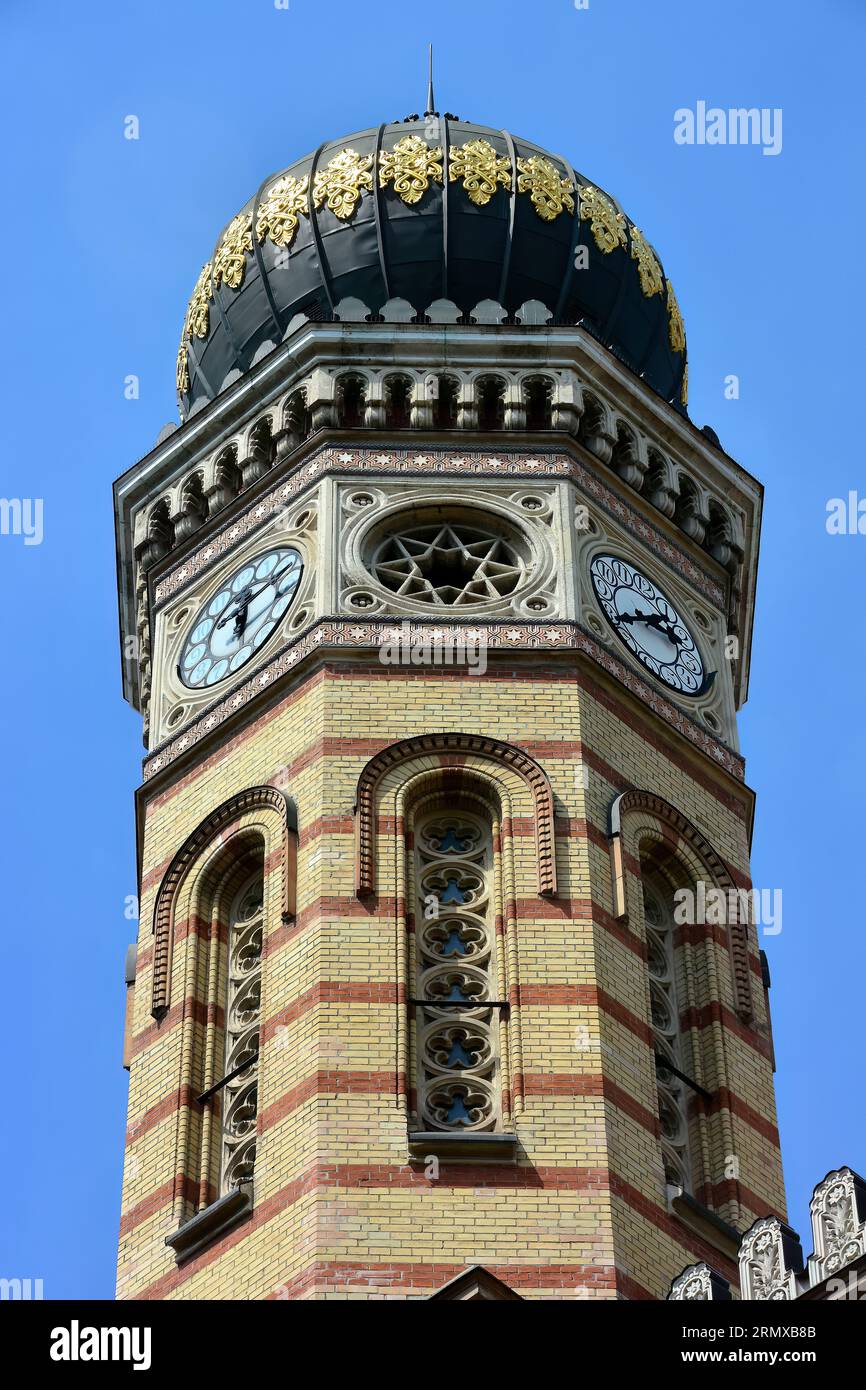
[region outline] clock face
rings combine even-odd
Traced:
[[[591,563],[590,573],[594,591],[608,622],[618,637],[647,670],[678,694],[693,696],[703,693],[713,680],[713,674],[707,675],[701,655],[690,629],[670,601],[653,582],[626,560],[610,555],[596,555]]]
[[[303,570],[302,556],[294,548],[273,548],[245,564],[228,577],[219,590],[198,613],[185,640],[178,667],[178,674],[184,685],[191,689],[210,687],[244,667],[257,653],[274,631],[294,599]]]

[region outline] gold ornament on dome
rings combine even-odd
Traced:
[[[182,334],[177,356],[176,369],[176,386],[179,394],[184,394],[189,390],[190,382],[188,363],[188,352],[185,334]]]
[[[631,226],[631,257],[637,263],[642,291],[647,298],[663,292],[664,284],[661,268],[654,253],[641,232],[635,225]]]
[[[209,331],[209,305],[212,298],[212,268],[209,261],[201,270],[186,311],[177,358],[176,371],[177,390],[182,394],[188,391],[190,383],[188,367],[188,355],[187,342],[191,337],[206,338]]]
[[[309,179],[307,175],[299,180],[289,175],[278,178],[268,190],[265,198],[259,205],[255,229],[259,244],[267,237],[278,247],[289,248],[297,234],[300,215],[308,215],[308,199]]]
[[[414,135],[401,138],[390,152],[381,151],[379,157],[379,186],[384,189],[389,182],[393,182],[395,191],[405,204],[418,203],[432,181],[443,182],[442,148],[428,146],[422,139]]]
[[[540,217],[546,221],[554,221],[566,207],[569,212],[574,212],[574,186],[570,179],[562,177],[551,161],[544,157],[534,156],[527,159],[517,159],[518,179],[518,192],[530,193],[533,206]]]
[[[476,139],[460,147],[451,148],[449,164],[449,178],[452,182],[462,179],[466,191],[471,201],[479,206],[487,205],[496,192],[498,183],[510,191],[511,185],[511,165],[507,158],[497,155],[496,150],[485,139]]]
[[[579,188],[579,210],[580,220],[590,222],[590,228],[598,248],[607,255],[619,246],[625,248],[627,244],[625,218],[599,189],[585,184]]]
[[[669,339],[671,347],[675,352],[684,352],[686,347],[686,339],[683,319],[671,282],[667,281],[667,301],[669,320]]]
[[[688,385],[689,379],[688,360],[685,364],[681,390],[681,402],[683,406],[686,406],[688,402]]]
[[[211,284],[212,268],[209,261],[201,270],[188,306],[185,324],[185,330],[188,337],[206,338],[209,331],[209,305],[213,297]]]
[[[230,223],[223,236],[214,258],[213,269],[213,282],[215,288],[224,283],[233,289],[238,289],[243,282],[246,264],[245,255],[253,250],[251,223],[251,215],[239,214]]]
[[[324,203],[334,215],[343,220],[349,219],[353,214],[363,189],[373,192],[373,157],[369,155],[362,156],[350,148],[344,148],[339,154],[333,157],[325,167],[316,173],[313,188],[313,201],[318,210]]]

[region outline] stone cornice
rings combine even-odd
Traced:
[[[285,341],[207,407],[161,439],[156,448],[118,480],[114,486],[121,627],[123,642],[141,630],[140,577],[136,575],[135,524],[142,511],[173,490],[180,489],[185,478],[269,411],[278,416],[289,390],[296,389],[310,372],[347,370],[375,361],[381,370],[421,369],[427,372],[500,370],[515,375],[544,371],[572,378],[568,391],[595,392],[638,433],[668,453],[668,467],[694,478],[705,494],[731,500],[744,520],[744,563],[738,611],[741,642],[740,693],[745,696],[762,496],[761,486],[705,434],[658,397],[591,336],[579,328],[503,327],[450,325],[301,323],[292,328]],[[138,668],[128,659],[123,662],[124,689],[129,699],[138,699]],[[443,436],[419,428],[404,436],[419,450]],[[487,436],[493,450],[518,431],[516,427]],[[596,473],[616,479],[615,469],[599,461]],[[387,449],[394,436],[385,430],[378,435]],[[205,528],[216,519],[209,501]],[[285,462],[279,458],[274,468],[282,472]],[[311,440],[300,445],[306,457]]]

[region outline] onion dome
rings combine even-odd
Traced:
[[[371,318],[412,322],[498,322],[583,326],[666,400],[682,411],[687,403],[686,335],[676,297],[655,250],[613,197],[576,171],[567,159],[503,131],[435,115],[368,129],[328,143],[267,180],[219,235],[212,255],[201,271],[185,315],[177,364],[177,383],[182,416],[206,403],[279,343],[297,314],[319,322],[348,317],[345,300],[366,306]],[[504,312],[473,313],[485,301]]]

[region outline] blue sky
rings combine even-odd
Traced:
[[[426,42],[435,41],[438,106],[556,149],[617,197],[657,247],[676,287],[689,335],[692,418],[715,427],[725,447],[767,486],[751,695],[740,725],[749,781],[759,795],[752,871],[757,885],[783,889],[783,933],[764,942],[771,962],[780,1120],[791,1219],[809,1249],[808,1196],[828,1169],[846,1162],[866,1172],[862,1087],[863,914],[858,885],[866,737],[863,720],[866,536],[826,534],[826,501],[866,486],[861,433],[864,203],[862,74],[866,21],[862,0],[732,0],[713,6],[684,0],[594,0],[580,12],[571,0],[357,4],[339,0],[190,0],[42,6],[4,0],[0,34],[6,62],[0,101],[3,136],[4,330],[0,338],[2,496],[44,499],[43,544],[0,535],[0,576],[5,636],[0,702],[4,916],[5,1101],[0,1128],[8,1193],[0,1243],[0,1276],[43,1278],[46,1298],[112,1296],[126,1090],[121,1054],[124,949],[136,932],[123,907],[136,890],[133,797],[140,773],[140,719],[120,698],[110,483],[151,447],[162,424],[175,418],[174,359],[184,306],[216,233],[266,176],[329,138],[424,108]],[[677,146],[674,111],[697,104],[782,108],[783,150],[774,158],[755,147]],[[140,140],[123,139],[124,117],[139,116]],[[740,377],[740,400],[725,400],[724,378]],[[140,377],[140,399],[124,399],[126,375]]]

